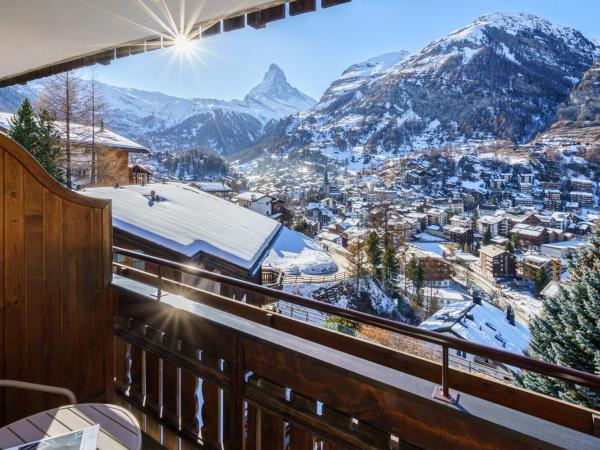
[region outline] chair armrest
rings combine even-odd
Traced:
[[[13,380],[0,380],[0,387],[5,387],[29,390],[44,392],[58,395],[62,395],[68,398],[71,404],[76,404],[77,402],[76,397],[73,392],[68,389],[60,387],[50,386],[26,382]]]

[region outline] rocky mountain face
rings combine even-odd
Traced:
[[[595,63],[583,76],[580,82],[572,90],[566,103],[560,106],[556,122],[537,136],[535,140],[537,144],[552,146],[576,145],[586,151],[600,151],[600,58]]]
[[[526,142],[555,121],[559,106],[567,101],[570,93],[593,63],[599,48],[576,30],[555,25],[539,17],[523,14],[514,15],[494,13],[479,18],[467,26],[453,32],[411,55],[384,56],[350,68],[332,84],[317,105],[288,119],[277,135],[264,140],[266,149],[274,142],[277,148],[318,150],[329,156],[346,158],[356,152],[387,153],[434,146],[456,146],[493,139],[509,140],[518,143]]]
[[[592,121],[600,121],[600,57],[595,63],[584,75],[581,81],[570,93],[568,102],[559,109],[559,119],[579,122]]]
[[[106,105],[105,122],[110,129],[139,142],[154,150],[182,150],[192,148],[208,148],[226,156],[252,145],[257,138],[263,134],[264,127],[271,122],[309,108],[317,102],[288,84],[284,72],[273,63],[262,80],[243,100],[226,101],[210,99],[189,99],[173,97],[160,93],[118,87],[97,82],[99,95]],[[0,111],[15,111],[26,96],[34,102],[43,85],[43,80],[24,85],[0,90]]]

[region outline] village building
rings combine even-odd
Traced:
[[[483,246],[480,250],[480,267],[483,276],[489,280],[494,281],[498,278],[509,278],[515,276],[515,257],[501,247],[494,245],[490,245],[488,246]]]
[[[133,141],[109,130],[102,123],[92,133],[92,127],[74,123],[70,123],[71,149],[71,172],[72,176],[71,183],[74,188],[78,189],[93,185],[98,186],[130,185],[129,154],[148,154],[149,150]],[[10,121],[13,115],[9,113],[0,112],[0,132],[8,133],[11,127]],[[66,126],[64,122],[56,121],[55,125],[61,138],[61,142],[64,150],[66,135]],[[92,157],[93,149],[96,149],[96,181],[92,184]],[[64,168],[66,162],[62,159],[61,164]]]
[[[182,183],[151,183],[146,185],[133,185],[114,188],[103,187],[86,189],[81,192],[86,196],[112,200],[114,245],[147,253],[260,284],[262,263],[281,230],[281,224],[271,219]],[[215,292],[221,292],[219,284],[187,274],[173,273],[174,280]]]

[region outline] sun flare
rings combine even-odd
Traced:
[[[189,37],[183,34],[178,34],[175,38],[174,42],[175,44],[175,48],[178,52],[185,53],[189,53],[191,52],[193,48],[193,44]]]

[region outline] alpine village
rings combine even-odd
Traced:
[[[348,66],[316,100],[292,85],[280,64],[270,63],[241,101],[182,97],[101,82],[93,70],[152,54],[186,51],[180,48],[225,36],[237,45],[236,33],[268,34],[275,25],[272,44],[299,24],[311,34],[311,20],[342,21],[353,8],[399,8],[396,0],[243,0],[33,1],[3,0],[0,9],[0,359],[0,448],[45,448],[25,445],[40,440],[55,448],[310,450],[365,449],[600,449],[600,40],[532,13],[487,13],[415,51],[388,52]],[[83,444],[89,428],[94,443]]]

